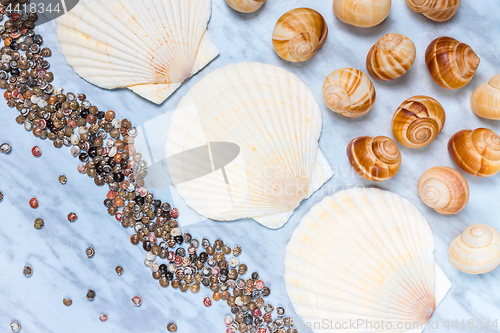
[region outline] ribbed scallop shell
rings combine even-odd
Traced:
[[[476,72],[480,62],[479,58],[469,45],[462,43],[455,39],[450,37],[439,37],[430,43],[426,50],[425,59],[429,73],[434,81],[439,85],[444,88],[452,90],[462,88],[470,82]]]
[[[392,126],[394,135],[398,142],[409,148],[421,148],[431,143],[441,131],[444,125],[446,116],[444,109],[438,101],[428,96],[414,96],[404,101],[399,107],[395,113],[392,120]]]
[[[62,52],[70,66],[84,79],[102,88],[111,89],[127,87],[143,97],[159,105],[176,90],[185,79],[193,75],[205,66],[217,56],[218,52],[206,30],[211,11],[211,0],[192,0],[188,1],[168,0],[82,0],[70,12],[57,19],[57,34]]]
[[[367,56],[366,63],[367,68],[370,75],[379,80],[386,81],[395,79],[403,75],[410,69],[414,62],[416,55],[416,49],[414,43],[407,37],[403,35],[395,33],[389,33],[380,38],[372,47],[369,51]]]
[[[351,165],[362,178],[373,181],[381,181],[386,180],[392,177],[398,172],[402,159],[400,151],[395,142],[390,138],[383,136],[372,137],[366,136],[353,139],[349,144],[347,148],[347,155]]]
[[[359,70],[351,68],[341,68],[329,74],[324,82],[322,90],[323,98],[329,109],[345,117],[352,118],[363,116],[371,110],[375,101],[376,95],[374,87],[369,77]]]
[[[484,83],[475,90],[471,97],[470,105],[472,110],[478,117],[495,120],[500,120],[500,74],[497,74],[490,79],[488,83]]]
[[[476,224],[470,226],[450,244],[449,251],[449,261],[454,267],[466,273],[473,274],[481,274],[486,273],[496,268],[500,263],[500,233],[493,227],[483,224]]]
[[[334,331],[335,326],[322,326],[321,323],[338,323],[366,321],[392,323],[393,330],[371,329],[367,326],[344,326],[339,332],[404,332],[405,328],[396,330],[396,323],[426,323],[432,316],[437,306],[451,287],[451,283],[435,263],[433,252],[435,247],[432,232],[423,215],[407,200],[394,193],[371,188],[342,191],[326,198],[316,205],[304,216],[287,245],[284,262],[285,270],[284,278],[287,292],[296,312],[305,324],[309,322],[315,333]]]
[[[226,0],[226,1],[230,7],[239,12],[245,13],[249,13],[257,11],[264,4],[266,0]]]
[[[391,6],[391,0],[333,0],[333,8],[335,16],[341,21],[348,24],[359,27],[372,27],[379,24],[386,19],[390,12]]]
[[[273,46],[277,54],[285,60],[292,62],[302,62],[307,60],[313,56],[316,52],[324,43],[328,34],[328,27],[326,22],[321,14],[314,10],[309,8],[297,8],[289,11],[280,17],[275,26],[272,37]]]
[[[458,10],[462,0],[406,0],[406,2],[411,9],[418,13],[421,13],[428,18],[434,21],[440,21],[438,22],[446,21],[455,15]]]
[[[226,221],[249,217],[270,228],[279,228],[285,223],[302,200],[308,197],[332,176],[333,172],[318,146],[322,125],[321,110],[311,91],[296,75],[278,67],[257,63],[240,63],[226,66],[218,69],[206,76],[190,89],[178,105],[178,110],[173,114],[167,138],[166,157],[198,147],[219,142],[235,143],[240,149],[237,157],[219,170],[214,170],[206,176],[175,185],[177,190],[186,203],[200,214],[212,219]],[[186,160],[185,163],[170,163],[166,166],[171,176],[185,173],[188,168],[200,167],[201,160]],[[216,164],[215,157],[211,156],[212,164]]]
[[[446,215],[455,214],[461,211],[467,205],[469,198],[469,187],[467,181],[459,172],[452,168],[441,166],[434,167],[426,171],[421,177],[418,184],[418,190],[421,200],[428,206],[434,209],[438,212]]]
[[[472,175],[480,177],[486,177],[494,175],[500,172],[500,136],[491,130],[483,128],[479,128],[475,130],[463,130],[458,132],[449,140],[448,149],[451,157],[458,166],[463,170]]]

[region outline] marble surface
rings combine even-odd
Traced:
[[[402,0],[394,1],[390,17],[379,26],[369,29],[356,28],[343,24],[334,17],[329,0],[269,0],[258,13],[244,15],[232,11],[223,0],[213,0],[213,12],[209,30],[221,55],[197,75],[190,79],[161,106],[155,106],[126,89],[111,91],[98,88],[79,78],[62,58],[55,34],[55,22],[50,22],[38,28],[45,38],[44,44],[53,50],[51,62],[56,84],[65,87],[66,91],[85,92],[91,102],[103,110],[112,109],[137,124],[143,124],[174,109],[180,99],[194,83],[215,69],[233,62],[257,61],[281,66],[296,74],[311,88],[322,108],[324,128],[319,144],[335,172],[334,177],[299,207],[286,225],[279,230],[270,230],[248,219],[232,222],[199,221],[181,209],[180,225],[197,237],[223,238],[232,246],[239,245],[244,249],[240,259],[253,271],[258,271],[272,289],[269,301],[276,305],[284,306],[297,323],[301,323],[287,297],[283,282],[283,257],[290,235],[304,214],[324,197],[340,190],[357,186],[375,186],[395,192],[409,199],[423,212],[433,231],[436,244],[435,259],[453,283],[453,287],[435,313],[432,322],[438,322],[438,328],[427,328],[424,332],[470,331],[466,329],[445,329],[446,320],[500,320],[500,269],[484,275],[468,275],[454,269],[447,260],[447,245],[471,223],[486,223],[500,230],[500,175],[483,180],[466,175],[471,191],[470,204],[457,216],[442,216],[422,204],[418,197],[416,186],[420,175],[429,168],[438,165],[454,166],[445,148],[448,140],[456,131],[466,128],[487,127],[500,133],[500,123],[476,118],[469,109],[469,98],[474,89],[500,71],[500,43],[494,39],[500,35],[500,4],[497,0],[465,1],[454,18],[445,23],[435,23],[410,10]],[[14,146],[10,155],[0,154],[0,190],[5,195],[0,207],[0,332],[8,332],[11,320],[20,321],[25,332],[165,332],[168,321],[175,320],[180,332],[224,332],[223,318],[230,309],[220,301],[207,309],[202,304],[202,298],[210,293],[204,290],[195,295],[171,289],[162,289],[143,264],[144,251],[128,243],[133,229],[124,229],[107,213],[102,203],[108,190],[95,186],[91,180],[76,171],[78,161],[71,156],[67,148],[56,150],[50,142],[37,139],[14,122],[17,112],[3,103],[0,107],[0,142],[9,142]],[[391,117],[398,105],[406,98],[418,94],[427,94],[439,100],[447,111],[447,121],[443,131],[431,145],[418,151],[402,147],[403,163],[399,173],[391,180],[376,185],[361,179],[351,170],[344,149],[352,138],[362,135],[391,135]],[[398,32],[410,37],[417,47],[417,57],[414,65],[405,76],[390,82],[374,82],[377,92],[377,102],[370,114],[359,119],[345,119],[329,111],[322,103],[321,88],[324,78],[335,69],[347,66],[365,70],[365,54],[380,36],[389,32]],[[304,63],[294,64],[283,61],[272,51],[271,36],[275,22],[286,10],[307,5],[323,14],[331,30],[326,43],[313,58]],[[424,51],[430,41],[442,35],[452,36],[471,45],[481,58],[479,71],[469,85],[458,91],[447,91],[434,84],[424,66]],[[157,186],[156,195],[164,200],[172,200],[168,187]],[[36,144],[42,149],[42,158],[34,159],[29,151]],[[41,230],[33,229],[33,220],[38,217],[45,219],[45,227]],[[88,288],[94,289],[98,295],[92,303],[84,299]],[[33,267],[33,277],[23,278],[22,269],[27,263]],[[136,308],[129,299],[136,294],[143,296],[143,304]],[[41,206],[34,211],[27,203],[31,197],[37,197]],[[84,249],[92,245],[97,253],[91,260],[86,257]],[[78,214],[77,222],[69,223],[65,217],[72,211]],[[61,174],[68,176],[68,183],[62,186],[56,178]],[[63,297],[72,297],[73,305],[66,308],[62,303]],[[110,319],[104,323],[98,320],[99,313],[107,313]],[[119,277],[114,270],[116,265],[123,266],[125,273]],[[494,332],[487,329],[474,329],[475,332]]]

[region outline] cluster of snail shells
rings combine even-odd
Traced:
[[[347,154],[350,164],[361,177],[371,181],[383,181],[392,177],[398,172],[402,159],[400,151],[395,142],[390,138],[383,136],[371,137],[367,136],[363,136],[354,139],[350,142],[347,148]]]
[[[458,10],[462,0],[406,0],[407,5],[414,11],[422,14],[431,20],[440,22],[449,20],[452,16],[453,17]]]
[[[500,136],[491,130],[484,128],[479,128],[474,130],[462,130],[458,132],[449,140],[448,149],[451,157],[460,168],[469,174],[480,177],[487,177],[492,176],[500,172]]]
[[[246,13],[251,13],[256,11],[261,8],[261,7],[265,2],[267,0],[226,0],[226,1],[230,7],[239,12]]]
[[[456,268],[466,273],[473,274],[481,274],[486,273],[496,268],[500,263],[500,233],[493,227],[483,224],[476,224],[470,226],[464,230],[462,234],[455,239],[449,246],[448,257],[451,264]]]
[[[325,80],[323,85],[322,92],[323,98],[329,109],[345,117],[352,118],[363,116],[371,110],[375,102],[376,95],[374,87],[369,77],[359,70],[351,68],[341,68],[330,73]]]
[[[336,17],[341,21],[348,24],[359,27],[372,27],[377,25],[386,19],[390,12],[391,8],[391,0],[333,0],[333,10]]]
[[[328,34],[328,27],[326,22],[322,15],[313,9],[305,8],[296,8],[282,15],[277,22],[273,31],[272,40],[275,51],[279,56],[285,60],[292,62],[302,62],[307,60],[313,56],[316,52],[324,43]]]
[[[406,73],[414,63],[416,55],[416,48],[413,42],[406,36],[396,33],[389,33],[381,37],[372,47],[367,54],[366,64],[369,74],[373,77],[379,80],[386,81],[395,79]]]
[[[491,78],[488,82],[481,85],[474,91],[471,97],[470,104],[472,110],[478,117],[495,120],[500,120],[500,73]]]
[[[397,141],[403,145],[410,148],[420,148],[425,146],[432,142],[442,130],[446,118],[444,109],[440,103],[433,98],[426,96],[414,96],[404,101],[399,107],[395,113],[392,120],[392,125],[393,133]]]
[[[452,168],[443,166],[438,166],[427,170],[421,177],[418,184],[418,190],[421,200],[428,206],[440,213],[446,215],[456,214],[465,208],[468,202],[470,193],[468,184],[465,178],[459,172]]]
[[[435,82],[442,87],[448,89],[453,90],[461,88],[468,84],[472,79],[476,72],[480,62],[479,58],[469,45],[462,43],[455,39],[450,37],[439,37],[431,42],[427,48],[425,54],[425,61],[430,75]]]

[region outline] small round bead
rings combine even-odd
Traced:
[[[132,298],[131,300],[132,302],[135,306],[140,306],[142,303],[142,298],[140,296],[137,295],[133,297]]]
[[[104,322],[108,320],[108,315],[106,314],[102,314],[99,316],[99,320],[102,322]]]
[[[75,213],[71,213],[67,215],[69,216],[67,217],[69,222],[73,222],[76,221],[77,217],[78,218],[76,214]]]
[[[233,248],[233,255],[237,257],[238,256],[240,255],[242,251],[241,248],[242,247],[236,246],[237,247]]]
[[[85,251],[86,254],[88,258],[92,258],[95,254],[95,250],[91,247],[88,247]]]
[[[168,324],[167,327],[168,332],[176,332],[177,330],[177,325],[174,323],[172,322]]]
[[[64,185],[65,184],[67,183],[67,177],[64,175],[60,175],[58,178],[59,182]]]
[[[41,155],[41,151],[39,147],[38,146],[34,146],[31,151],[33,156],[36,157],[40,157]]]
[[[21,324],[18,322],[11,322],[10,325],[12,331],[15,332],[19,332],[21,328]]]
[[[173,208],[170,210],[170,214],[172,218],[178,218],[179,216],[179,212],[177,208]]]
[[[206,307],[210,307],[212,304],[212,303],[209,297],[205,297],[203,301],[203,303]]]
[[[38,208],[39,205],[37,199],[35,198],[31,198],[33,199],[30,199],[29,203],[30,207],[34,209]]]
[[[87,300],[92,301],[94,300],[95,296],[96,295],[94,290],[88,289],[88,291],[86,295]]]
[[[63,299],[63,303],[65,306],[69,306],[68,307],[72,305],[72,300],[69,298],[65,298]]]
[[[31,267],[27,265],[25,267],[24,265],[23,271],[23,275],[26,277],[30,277],[32,275],[33,271]]]
[[[44,224],[44,220],[40,218],[36,218],[38,219],[35,219],[34,223],[34,227],[37,229],[39,229],[43,228]]]

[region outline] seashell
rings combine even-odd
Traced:
[[[463,130],[458,132],[449,140],[448,149],[451,157],[458,166],[463,170],[472,175],[480,177],[488,177],[497,174],[500,170],[500,136],[491,130],[483,128],[479,128],[475,130]]]
[[[392,177],[398,172],[402,159],[400,151],[395,142],[390,138],[383,136],[372,137],[366,136],[353,139],[349,144],[347,148],[347,154],[349,161],[352,166],[360,176],[368,180],[375,181],[381,181],[386,180]]]
[[[367,56],[366,63],[367,68],[370,75],[379,80],[386,81],[395,79],[403,75],[410,69],[414,62],[416,55],[416,49],[414,43],[407,37],[403,35],[395,33],[389,33],[380,38],[372,47],[369,51]]]
[[[414,96],[404,101],[399,107],[395,113],[392,120],[392,127],[394,135],[397,141],[407,147],[412,148],[421,148],[431,143],[441,131],[444,125],[446,116],[444,109],[440,103],[433,98],[426,96]]]
[[[263,5],[266,0],[226,0],[226,1],[231,8],[239,12],[246,13],[251,13],[257,11]]]
[[[497,74],[490,79],[488,83],[485,83],[479,86],[472,94],[470,103],[472,111],[479,117],[489,119],[496,120],[500,120],[500,74]]]
[[[435,262],[433,253],[435,246],[431,229],[420,211],[407,200],[391,192],[371,188],[342,191],[326,198],[312,208],[302,219],[287,245],[284,261],[285,272],[284,277],[286,291],[295,310],[304,323],[346,323],[361,320],[375,322],[422,323],[415,332],[421,332],[450,288],[451,282]],[[406,330],[382,330],[373,326],[365,326],[362,332],[402,332]],[[313,332],[333,332],[332,328],[317,329]],[[343,329],[342,332],[356,332],[356,329]]]
[[[354,118],[362,116],[369,112],[375,102],[376,95],[374,87],[369,77],[359,70],[351,68],[341,68],[329,74],[325,80],[323,86],[323,98],[329,109],[345,117]]]
[[[430,43],[426,50],[425,59],[429,73],[433,80],[439,85],[444,88],[452,90],[461,88],[468,84],[472,79],[480,63],[480,59],[468,44],[462,43],[455,39],[450,37],[439,37]]]
[[[459,172],[452,168],[441,166],[428,169],[421,177],[419,181],[418,188],[419,195],[422,201],[428,206],[434,209],[439,213],[447,215],[455,214],[461,211],[467,205],[469,198],[469,187],[467,181]]]
[[[461,0],[406,0],[407,5],[414,11],[418,13],[421,13],[428,18],[434,21],[442,22],[448,20],[455,15],[461,3]]]
[[[348,24],[359,27],[372,27],[377,25],[386,19],[389,14],[391,7],[391,0],[333,0],[333,10],[336,17],[341,21]]]
[[[456,268],[468,274],[482,274],[494,270],[500,263],[500,233],[493,227],[483,224],[476,224],[470,226],[450,244],[448,255],[450,263]]]
[[[292,62],[302,62],[307,60],[312,57],[315,53],[324,43],[328,34],[328,27],[326,22],[321,14],[312,9],[306,8],[297,8],[289,11],[280,17],[275,26],[272,37],[273,46],[276,53],[285,60]]]
[[[308,197],[332,176],[333,172],[318,146],[322,125],[321,110],[311,91],[296,75],[278,67],[257,63],[240,63],[219,68],[195,84],[179,103],[177,110],[173,113],[167,136],[166,151],[168,172],[180,196],[198,213],[213,220],[226,221],[249,217],[270,228],[279,228],[285,223],[302,200]],[[197,149],[201,149],[202,153],[194,154]]]
[[[126,87],[142,97],[159,105],[181,85],[184,80],[198,72],[218,55],[218,51],[212,41],[206,29],[211,13],[211,0],[178,1],[174,0],[163,0],[152,2],[147,0],[81,0],[71,11],[57,19],[57,35],[62,52],[70,66],[84,79],[102,88],[111,89]]]

